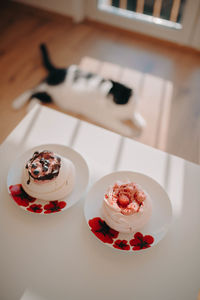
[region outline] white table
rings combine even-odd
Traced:
[[[46,299],[50,300],[71,299],[116,299],[146,299],[150,300],[159,299],[182,299],[189,300],[197,299],[198,292],[200,287],[200,166],[194,164],[113,133],[50,109],[37,105],[33,109],[12,132],[0,147],[1,166],[0,171],[1,176],[0,241],[0,300],[25,300]],[[58,143],[70,146],[82,154],[88,163],[91,173],[90,185],[102,176],[117,170],[129,170],[141,172],[152,177],[166,189],[171,200],[173,208],[173,220],[170,228],[164,239],[157,245],[145,251],[135,254],[125,254],[101,244],[91,233],[85,221],[83,211],[84,199],[63,213],[44,216],[23,212],[10,198],[7,191],[6,180],[9,167],[19,154],[34,146],[48,143]]]

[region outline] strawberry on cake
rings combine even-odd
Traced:
[[[140,185],[133,182],[116,182],[113,186],[109,187],[108,191],[104,196],[102,211],[105,222],[112,228],[120,232],[125,233],[130,233],[142,228],[149,220],[152,212],[152,208],[150,196],[144,191]]]
[[[73,189],[75,181],[75,167],[71,161],[58,155],[51,151],[45,150],[41,152],[36,151],[33,155],[28,161],[23,169],[22,180],[22,186],[26,193],[31,196],[43,200],[47,200],[51,201],[58,200],[67,196]]]

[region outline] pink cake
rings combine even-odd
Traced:
[[[102,208],[103,217],[108,225],[112,228],[120,232],[126,233],[130,233],[138,230],[142,228],[149,220],[152,212],[152,208],[150,196],[144,191],[140,185],[132,182],[118,182],[111,186],[108,190],[104,197]]]

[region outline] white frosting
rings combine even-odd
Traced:
[[[143,205],[139,210],[139,211],[134,213],[130,215],[126,215],[122,214],[120,209],[117,204],[111,205],[110,204],[107,198],[104,198],[103,204],[102,207],[102,214],[105,221],[111,228],[120,232],[125,233],[131,233],[140,230],[149,220],[151,216],[152,212],[152,205],[150,197],[147,193],[147,192],[143,190],[144,194],[145,192],[146,198],[144,202],[143,201]]]
[[[24,166],[23,170],[22,179],[22,186],[26,193],[33,197],[43,200],[50,200],[48,201],[58,200],[65,197],[71,193],[73,189],[75,182],[75,168],[72,162],[69,160],[65,158],[61,158],[61,165],[58,176],[57,177],[47,181],[42,182],[36,181],[34,181],[32,177],[29,184],[27,184],[29,177],[28,171]]]

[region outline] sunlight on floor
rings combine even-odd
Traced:
[[[134,138],[138,141],[161,150],[166,150],[168,131],[170,119],[170,114],[173,90],[173,86],[172,82],[150,74],[140,72],[136,70],[121,67],[121,66],[114,64],[97,60],[90,57],[83,57],[80,64],[80,67],[87,71],[93,72],[110,79],[117,80],[133,88],[134,94],[137,99],[138,112],[141,113],[147,124],[146,126],[139,136]]]

